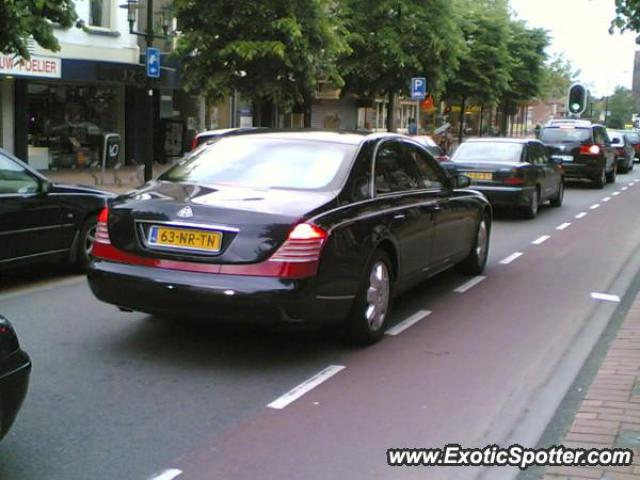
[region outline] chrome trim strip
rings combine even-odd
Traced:
[[[316,299],[327,300],[351,300],[356,298],[356,295],[348,295],[334,296],[330,296],[316,295]]]
[[[31,232],[54,229],[71,226],[75,226],[75,224],[58,224],[42,227],[35,227],[24,229],[7,231],[5,232],[0,232],[0,236],[14,234]]]
[[[4,263],[16,261],[24,259],[31,258],[60,253],[68,252],[70,250],[68,249],[61,249],[59,250],[54,250],[40,253],[27,255],[18,257],[15,257],[7,259],[0,259],[0,263]]]

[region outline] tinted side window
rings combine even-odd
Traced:
[[[530,162],[536,165],[542,165],[548,161],[544,149],[540,145],[536,144],[529,144],[528,149]]]
[[[38,191],[38,181],[25,169],[22,166],[1,154],[0,155],[0,194],[33,193]]]
[[[598,127],[594,127],[594,142],[599,145],[603,145],[607,142],[608,138],[606,134],[602,128]]]
[[[354,163],[349,180],[344,191],[344,198],[349,202],[355,202],[365,200],[371,198],[371,176],[372,160],[373,142],[370,142],[363,146],[357,158]]]
[[[409,157],[414,161],[421,178],[421,188],[434,189],[442,189],[446,182],[445,176],[436,162],[430,155],[414,145],[407,144],[406,147]]]
[[[376,193],[381,194],[414,190],[422,188],[420,176],[414,163],[405,152],[400,143],[391,141],[384,143],[379,147],[375,163],[375,179]]]

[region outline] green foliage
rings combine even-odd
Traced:
[[[617,86],[613,94],[609,98],[607,107],[610,113],[607,119],[607,126],[611,128],[624,128],[625,124],[632,124],[632,115],[635,111],[635,103],[632,91],[622,86]]]
[[[539,97],[544,100],[564,98],[567,94],[569,88],[576,80],[581,71],[574,70],[570,62],[561,55],[557,55],[547,61],[543,67],[543,72],[540,87]]]
[[[60,50],[59,44],[53,33],[52,22],[64,28],[70,27],[77,18],[73,0],[0,0],[0,53],[14,53],[26,58],[30,58],[26,42],[30,36],[44,48],[54,51]]]
[[[426,76],[430,93],[437,94],[442,92],[446,81],[457,67],[459,57],[464,48],[461,29],[457,24],[450,0],[424,0],[417,2],[406,0],[344,0],[340,3],[339,10],[348,32],[347,40],[352,50],[341,57],[338,64],[346,82],[346,89],[365,96],[374,96],[384,94],[408,94],[410,78],[417,76]]]
[[[629,30],[630,31],[640,32],[640,0],[615,0],[616,11],[616,15],[612,21],[609,29],[609,33],[613,33],[616,29],[622,32]]]
[[[503,92],[508,88],[511,77],[510,71],[511,61],[508,45],[510,32],[508,14],[505,6],[494,2],[459,0],[457,4],[459,12],[457,13],[458,21],[462,29],[465,45],[459,68],[453,77],[447,82],[447,96],[452,99],[464,97],[473,99],[480,102],[492,102],[499,98]]]
[[[244,97],[257,102],[269,101],[285,109],[301,103],[315,91],[317,80],[328,80],[338,85],[343,84],[334,59],[347,49],[340,26],[332,9],[334,2],[329,0],[253,0],[249,2],[233,0],[174,0],[174,8],[182,35],[179,37],[177,51],[183,62],[183,77],[189,90],[202,94],[213,100],[219,100],[236,88]]]

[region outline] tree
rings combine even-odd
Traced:
[[[575,82],[580,73],[580,70],[573,70],[571,63],[560,54],[548,60],[543,67],[543,71],[538,97],[543,100],[549,100],[563,98],[567,95],[568,90],[571,84]]]
[[[233,0],[174,0],[174,6],[181,35],[178,40],[177,53],[183,61],[183,77],[188,90],[199,92],[215,102],[236,90],[254,103],[254,117],[258,125],[270,126],[274,105],[288,112],[298,105],[309,105],[319,80],[326,80],[340,86],[343,82],[335,66],[335,58],[347,48],[341,34],[342,30],[332,9],[335,2],[328,0],[253,0],[249,2]]]
[[[606,126],[611,128],[618,129],[624,128],[626,124],[632,124],[632,116],[635,111],[635,106],[634,97],[632,91],[622,86],[617,86],[615,89],[613,94],[605,102],[605,108],[610,112],[606,117]]]
[[[510,81],[502,96],[502,116],[501,133],[506,136],[507,116],[516,111],[518,102],[524,102],[539,96],[544,76],[544,64],[547,58],[545,51],[549,43],[548,31],[537,28],[529,29],[523,21],[514,20],[510,21],[510,33],[508,48],[511,56],[510,69]]]
[[[473,1],[465,0],[456,2],[459,9],[458,17],[462,30],[466,48],[460,60],[460,65],[454,76],[447,83],[447,98],[459,100],[461,105],[460,112],[460,120],[459,141],[462,141],[464,124],[465,104],[468,99],[474,99],[482,103],[491,103],[500,97],[503,91],[507,89],[511,78],[509,73],[511,58],[508,50],[509,34],[509,20],[506,5],[497,4],[492,1]]]
[[[0,52],[7,54],[16,54],[29,60],[30,56],[27,46],[27,40],[30,36],[43,48],[54,51],[58,51],[60,47],[58,42],[53,33],[53,23],[65,28],[70,28],[77,17],[75,11],[73,0],[0,0]]]
[[[631,31],[640,32],[640,0],[615,0],[616,10],[616,15],[612,21],[608,32],[612,34],[617,28],[620,32]]]
[[[443,91],[445,82],[458,66],[458,58],[464,47],[460,28],[456,22],[450,0],[423,0],[419,2],[407,0],[343,0],[340,4],[340,10],[348,34],[347,38],[351,51],[340,58],[338,64],[346,83],[345,89],[365,97],[388,96],[387,130],[395,132],[395,99],[398,94],[408,94],[410,79],[414,77],[426,77],[429,92],[436,96]]]

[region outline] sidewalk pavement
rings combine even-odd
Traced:
[[[107,169],[103,175],[101,170],[96,170],[88,168],[52,170],[43,172],[47,178],[53,181],[62,183],[75,184],[90,186],[120,194],[124,193],[139,187],[144,184],[144,173],[143,166],[124,166],[117,170],[111,169]],[[169,169],[173,164],[169,164],[161,165],[154,162],[152,179]]]
[[[640,480],[640,296],[638,294],[616,337],[611,344],[608,353],[586,395],[570,428],[561,444],[567,447],[578,448],[631,448],[634,453],[633,465],[621,467],[551,467],[546,470],[543,480],[580,480],[589,479],[612,480]]]

